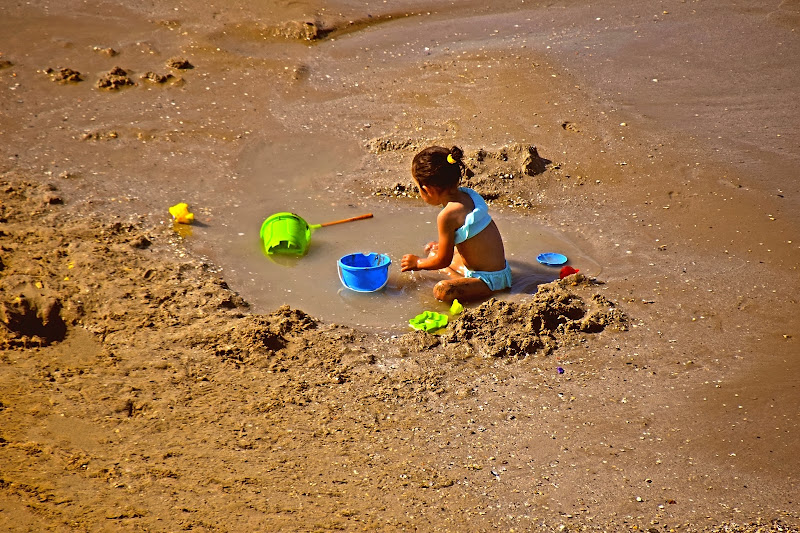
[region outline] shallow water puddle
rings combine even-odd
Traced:
[[[426,241],[435,239],[435,229],[432,222],[436,214],[435,208],[402,206],[393,206],[386,203],[365,204],[374,215],[373,219],[320,229],[313,234],[308,254],[300,258],[280,255],[268,256],[263,253],[258,231],[264,217],[258,210],[250,210],[239,217],[248,229],[244,234],[213,244],[212,260],[224,268],[223,275],[230,285],[250,302],[255,312],[267,312],[282,304],[288,304],[323,320],[345,324],[372,327],[388,331],[404,329],[409,319],[426,310],[445,312],[449,306],[433,299],[432,287],[442,276],[432,272],[400,273],[399,260],[406,253],[420,252]],[[566,254],[573,265],[590,274],[599,270],[595,262],[563,237],[545,228],[531,225],[526,220],[497,215],[496,220],[505,237],[509,261],[513,269],[515,282],[510,293],[503,293],[502,299],[516,299],[535,292],[537,284],[551,281],[558,276],[558,268],[539,265],[534,257],[542,251],[556,251]],[[373,293],[358,293],[344,287],[339,277],[337,260],[344,255],[358,252],[377,252],[386,254],[392,259],[386,289]],[[210,232],[204,239],[215,239]]]
[[[426,310],[446,312],[449,306],[432,298],[432,287],[442,276],[435,272],[400,273],[400,258],[407,253],[421,253],[424,244],[436,238],[435,218],[439,210],[418,200],[393,200],[375,197],[360,199],[336,188],[337,176],[360,165],[361,149],[334,139],[306,136],[301,139],[289,137],[252,147],[242,157],[240,187],[233,195],[248,199],[232,206],[232,211],[211,224],[195,226],[189,244],[223,269],[221,276],[251,304],[255,312],[268,312],[283,304],[300,309],[322,320],[395,332],[407,329],[409,319]],[[566,237],[547,228],[535,225],[528,218],[493,212],[505,240],[508,259],[514,273],[515,282],[511,291],[500,296],[505,299],[516,299],[535,292],[537,284],[551,281],[558,276],[558,267],[547,267],[536,263],[536,256],[543,252],[559,252],[569,256],[571,264],[590,274],[598,272],[600,267]],[[372,212],[374,218],[321,228],[313,232],[307,256],[265,255],[259,236],[260,226],[269,215],[282,211],[296,212],[312,225]],[[375,252],[387,254],[392,260],[387,287],[376,293],[359,293],[344,287],[339,276],[337,262],[340,257],[355,252]]]

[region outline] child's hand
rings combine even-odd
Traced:
[[[437,253],[438,249],[438,242],[434,241],[430,241],[432,242],[427,243],[424,248],[424,253],[428,255],[434,255]]]
[[[411,254],[407,254],[402,257],[401,262],[401,272],[409,271],[418,270],[418,262],[420,258],[418,256]]]

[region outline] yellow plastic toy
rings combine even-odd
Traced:
[[[457,315],[461,313],[462,312],[464,308],[462,304],[456,299],[454,299],[452,303],[452,305],[450,309],[450,313],[453,315]]]
[[[190,212],[187,204],[182,202],[175,205],[169,208],[169,212],[172,216],[175,222],[182,224],[191,224],[194,219],[194,215]]]

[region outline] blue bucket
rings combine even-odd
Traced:
[[[388,273],[391,260],[387,255],[375,253],[356,253],[343,256],[338,261],[339,276],[344,286],[358,292],[373,292],[382,289],[388,281]]]

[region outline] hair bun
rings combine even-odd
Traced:
[[[450,154],[455,161],[459,162],[462,160],[463,156],[463,152],[459,147],[455,146],[453,146],[450,150]]]

